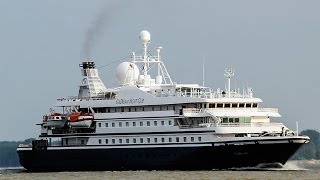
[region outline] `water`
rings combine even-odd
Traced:
[[[0,168],[0,179],[30,179],[34,180],[39,179],[75,179],[79,180],[94,179],[231,179],[229,180],[238,179],[320,179],[320,161],[312,160],[306,161],[289,161],[284,167],[280,168],[249,168],[237,169],[221,171],[216,170],[208,171],[113,171],[105,171],[83,172],[67,172],[33,173],[26,172],[23,168]]]

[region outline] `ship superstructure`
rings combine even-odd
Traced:
[[[281,123],[271,122],[272,118],[281,117],[276,108],[260,108],[261,99],[253,97],[253,92],[251,88],[241,91],[232,89],[230,84],[234,73],[232,69],[226,70],[225,74],[228,84],[227,88],[214,90],[197,84],[179,84],[173,82],[160,56],[161,47],[156,48],[157,56],[151,56],[148,52],[147,48],[150,41],[150,35],[148,31],[141,31],[140,36],[143,46],[143,51],[141,55],[132,54],[132,62],[123,62],[116,68],[116,76],[121,86],[113,88],[106,87],[101,80],[96,69],[94,62],[84,62],[80,65],[82,69],[82,78],[79,88],[79,96],[58,99],[56,106],[61,111],[45,115],[41,124],[41,133],[38,140],[33,141],[32,145],[22,145],[17,148],[21,163],[26,169],[35,171],[86,170],[136,170],[147,169],[151,170],[166,169],[185,169],[189,170],[204,169],[224,169],[228,168],[254,166],[264,163],[285,163],[301,145],[308,142],[309,138],[305,136],[298,136]]]

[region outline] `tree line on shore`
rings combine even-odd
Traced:
[[[310,142],[306,144],[305,144],[293,155],[291,159],[299,160],[306,159],[306,160],[313,159],[320,159],[320,133],[317,131],[308,129],[301,132],[300,135],[306,135],[310,137]],[[29,144],[31,143],[33,139],[32,138],[21,141],[0,141],[0,167],[15,167],[20,166],[18,155],[16,151],[16,149],[19,145],[20,144]]]

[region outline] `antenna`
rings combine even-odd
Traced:
[[[149,42],[151,38],[150,37],[150,33],[148,31],[144,30],[142,32],[141,30],[139,37],[143,44],[144,54],[143,58],[144,62],[144,73],[145,77],[147,75],[148,67],[149,63],[147,62],[149,61],[147,55],[147,45]]]
[[[203,56],[202,63],[202,86],[204,87],[205,78],[204,75],[204,69],[205,71],[204,66],[204,58]]]
[[[230,88],[231,84],[230,86],[231,82],[231,77],[235,76],[234,75],[234,72],[232,68],[228,69],[226,69],[225,72],[224,76],[228,78],[228,96],[230,99],[231,95],[230,91],[232,90],[230,90],[231,86]]]

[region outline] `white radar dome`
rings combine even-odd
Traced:
[[[142,31],[141,31],[139,36],[140,40],[144,43],[148,43],[149,42],[151,38],[150,37],[150,33],[148,31],[144,30]]]
[[[132,85],[138,80],[139,74],[139,70],[138,66],[133,63],[128,62],[124,62],[120,64],[119,64],[116,70],[116,76],[118,80],[121,85]]]

